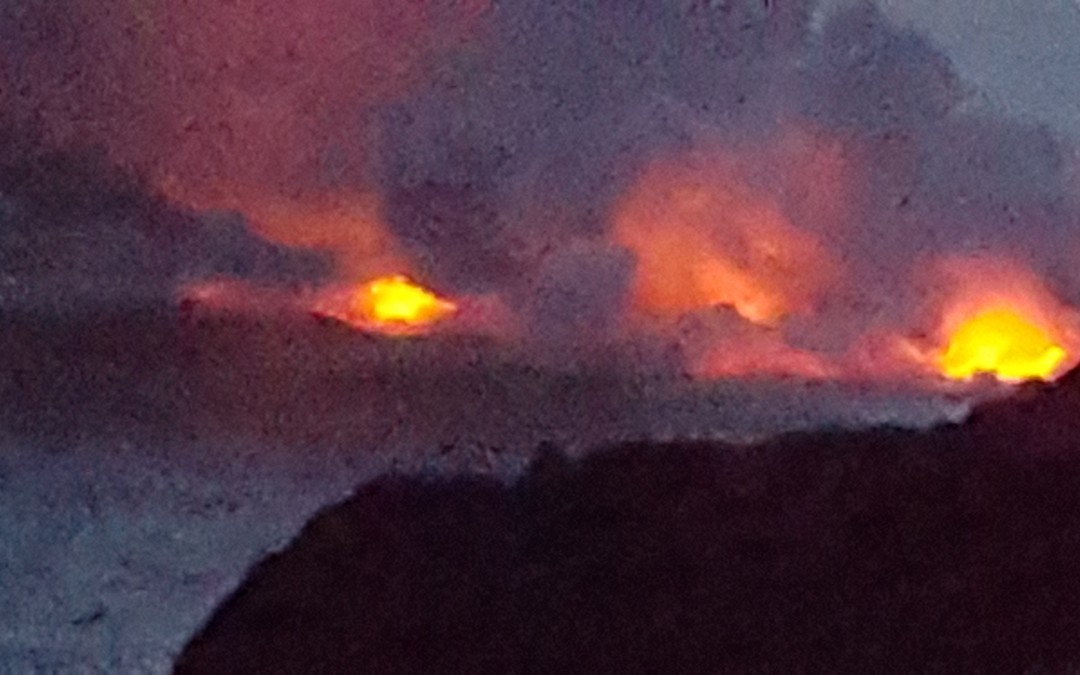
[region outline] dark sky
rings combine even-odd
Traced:
[[[1080,90],[1076,75],[1080,70],[1080,6],[1076,0],[1034,0],[1026,2],[975,0],[878,0],[887,14],[899,24],[908,25],[926,35],[948,55],[961,75],[993,104],[1013,114],[1044,122],[1080,138]]]

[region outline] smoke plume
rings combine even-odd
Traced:
[[[103,145],[112,161],[134,167],[154,189],[193,208],[237,211],[255,233],[279,243],[329,253],[340,281],[356,282],[377,274],[408,272],[450,293],[501,297],[539,344],[586,345],[653,334],[682,345],[690,370],[720,375],[780,362],[805,375],[910,347],[950,302],[937,284],[947,260],[999,259],[1033,276],[1062,311],[1080,301],[1079,246],[1068,237],[1080,224],[1074,149],[1047,130],[979,112],[948,61],[922,37],[890,24],[872,2],[857,0],[828,8],[806,1],[559,2],[414,0],[396,3],[325,1],[289,5],[265,0],[138,4],[5,0],[0,45],[6,113],[16,124],[37,123],[54,144],[86,139]]]

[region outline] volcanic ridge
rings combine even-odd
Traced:
[[[360,488],[353,497],[316,515],[290,547],[263,560],[180,655],[175,672],[738,672],[771,670],[825,672],[1063,672],[1080,664],[1080,578],[1074,573],[1080,547],[1080,377],[1076,370],[1054,384],[1025,384],[1012,399],[981,405],[966,423],[923,432],[892,429],[795,433],[751,447],[712,442],[635,443],[610,446],[576,461],[548,445],[525,474],[511,487],[479,477],[429,479],[388,475]]]

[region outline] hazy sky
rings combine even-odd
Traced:
[[[877,0],[888,15],[900,25],[909,26],[928,37],[948,55],[963,78],[991,103],[1021,117],[1046,123],[1058,130],[1080,138],[1080,0]]]

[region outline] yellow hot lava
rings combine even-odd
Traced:
[[[362,285],[351,298],[349,315],[367,326],[391,332],[408,332],[429,327],[457,311],[456,304],[439,297],[401,274],[374,279]]]
[[[1030,379],[1051,380],[1067,357],[1067,351],[1055,341],[1050,332],[1013,310],[1006,308],[991,308],[978,313],[961,324],[951,336],[948,344],[940,358],[939,365],[943,374],[950,379],[967,379],[979,373],[989,373],[1002,380],[1015,381]]]

